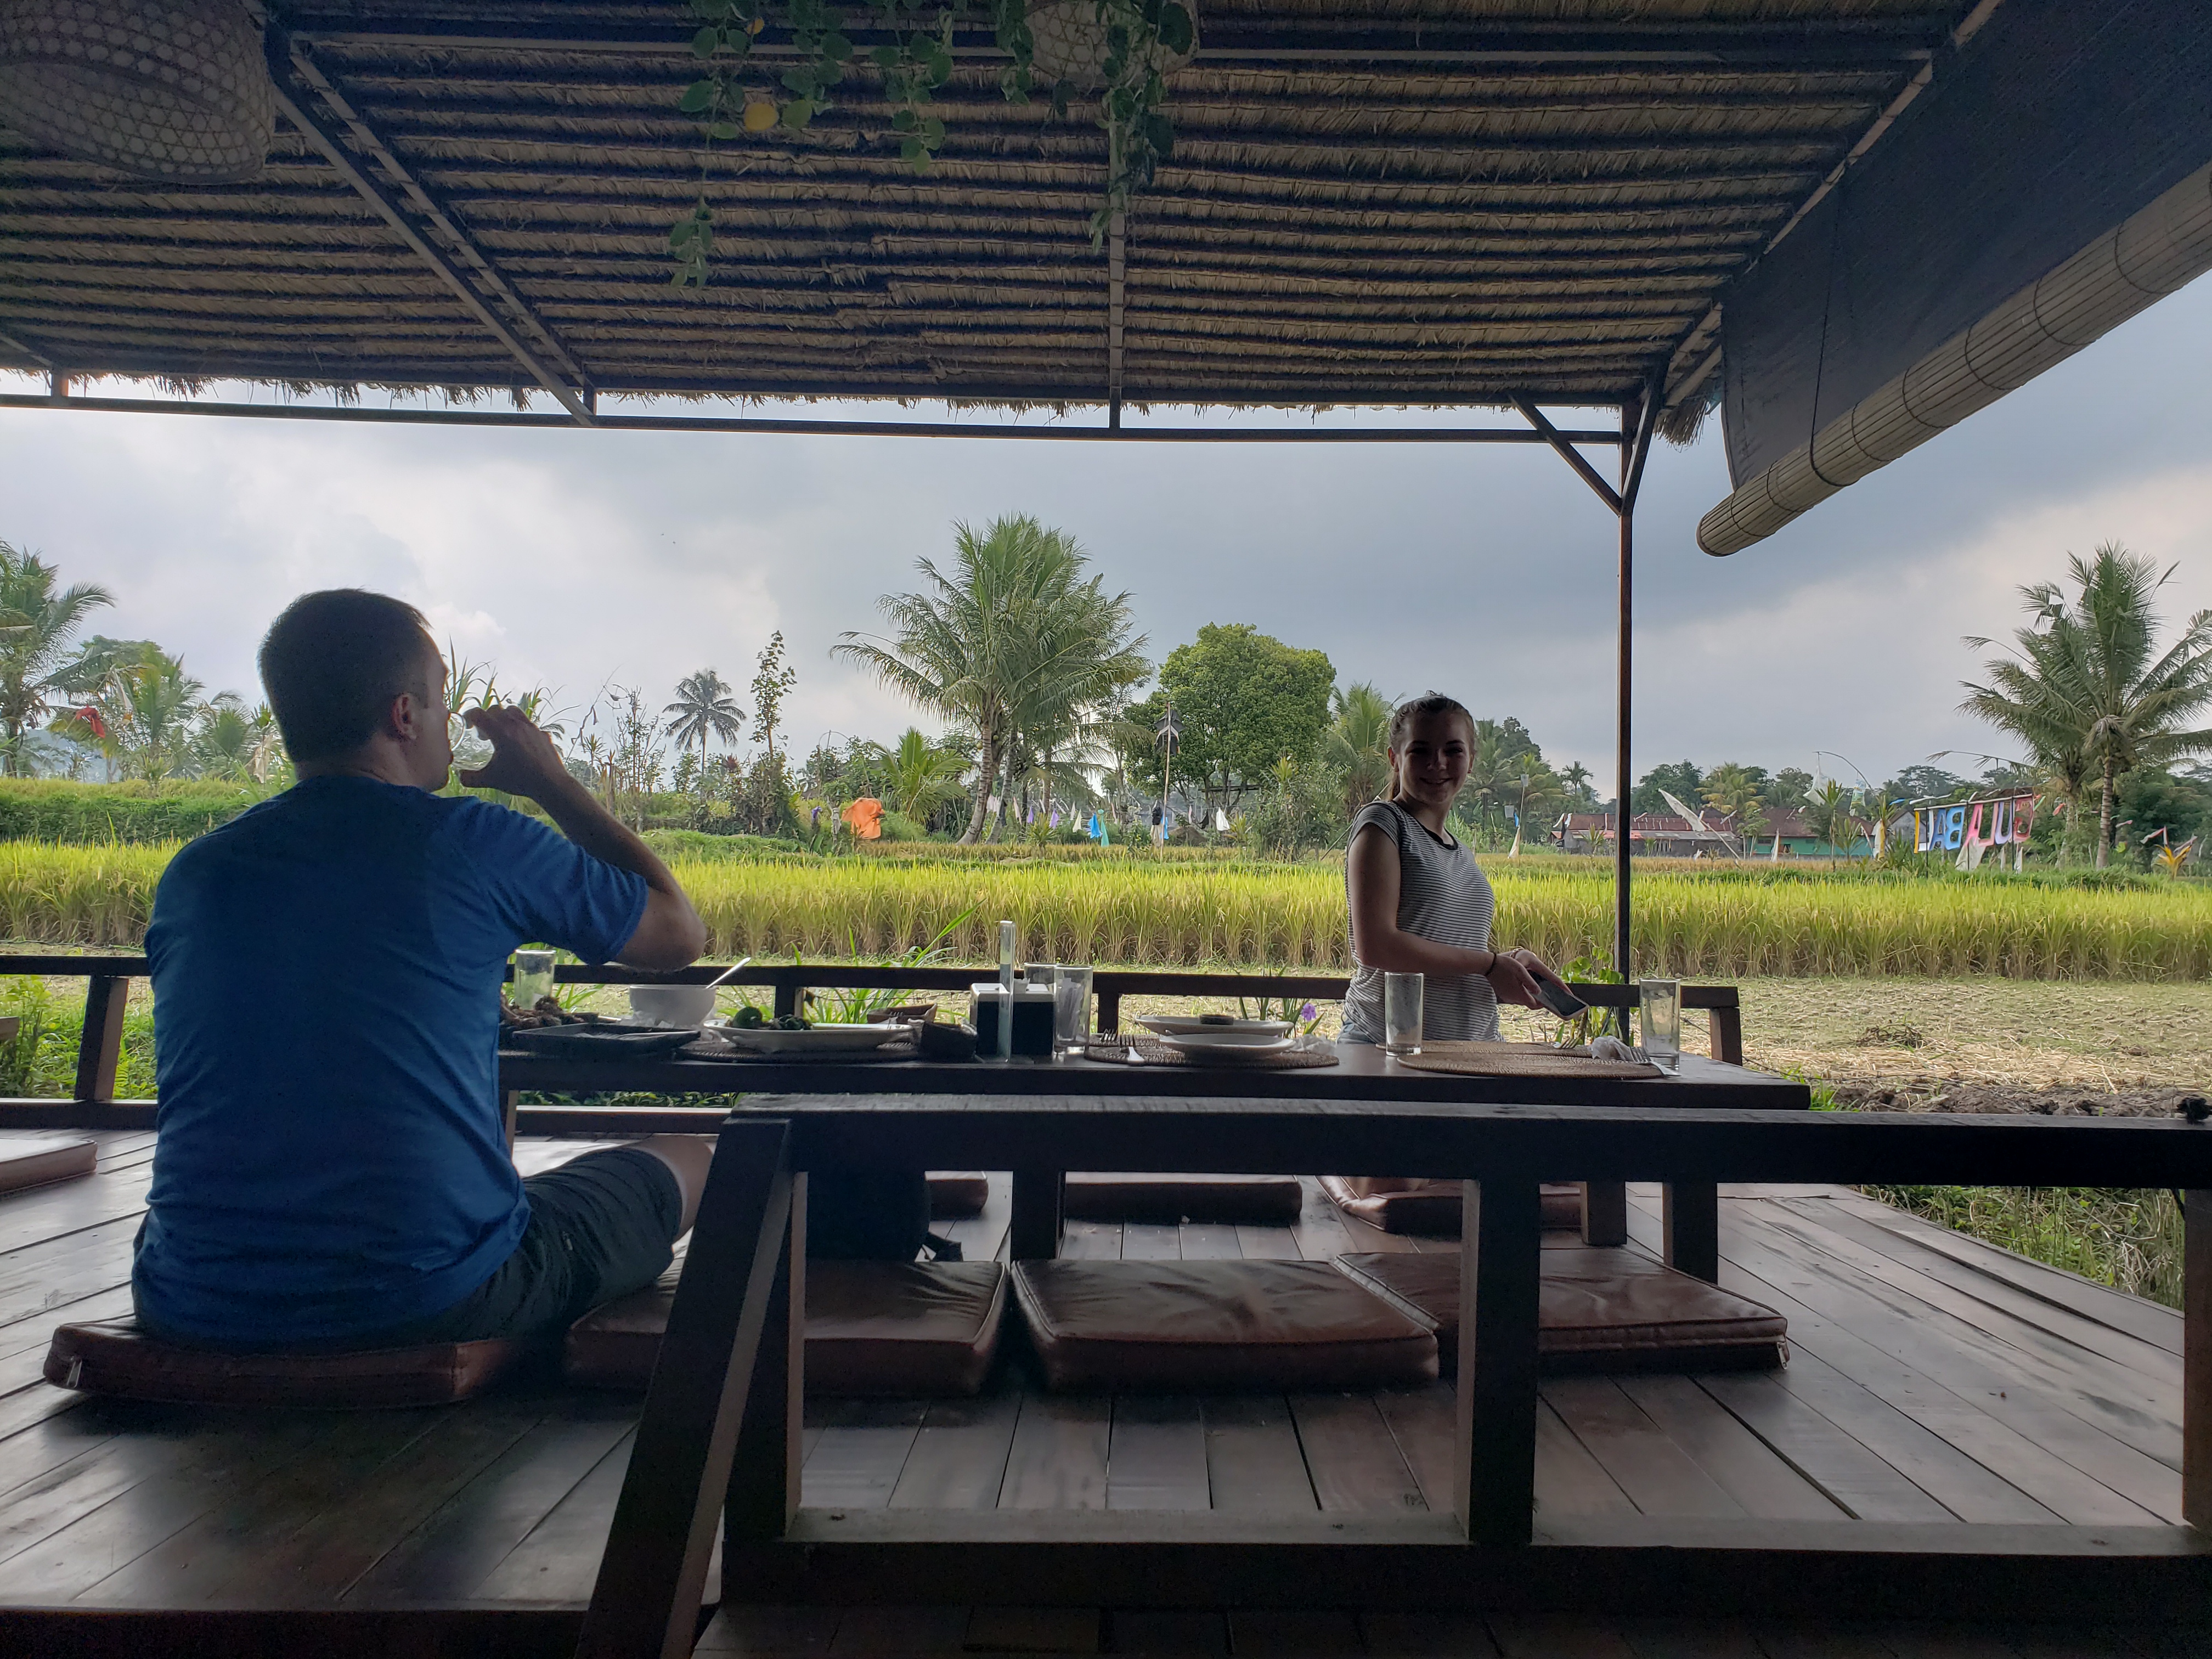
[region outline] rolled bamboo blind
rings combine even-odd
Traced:
[[[1749,481],[1705,515],[1698,526],[1698,544],[1711,556],[1729,556],[1773,533],[1815,505],[2051,368],[2212,266],[2212,165],[2207,165],[1914,364],[1820,430],[1815,437]]]

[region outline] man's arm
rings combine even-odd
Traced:
[[[468,724],[493,744],[494,755],[484,766],[457,774],[465,785],[519,794],[537,803],[574,845],[598,860],[643,878],[649,888],[646,908],[638,926],[616,958],[626,965],[651,969],[672,969],[689,965],[707,948],[706,930],[692,903],[664,862],[631,830],[603,808],[586,787],[568,774],[550,738],[519,711],[509,708],[480,708],[463,716]]]

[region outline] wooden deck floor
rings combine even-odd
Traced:
[[[1745,1518],[2106,1528],[2179,1523],[2180,1322],[2177,1314],[1982,1246],[1837,1188],[1724,1188],[1723,1283],[1789,1316],[1793,1363],[1774,1375],[1557,1378],[1545,1386],[1538,1456],[1539,1529],[1591,1517]],[[362,1415],[229,1413],[91,1401],[40,1382],[38,1365],[54,1323],[127,1312],[129,1253],[150,1172],[151,1136],[109,1134],[96,1176],[0,1199],[0,1608],[574,1608],[586,1601],[628,1451],[636,1402],[536,1381],[459,1407]],[[809,1507],[1393,1512],[1447,1504],[1451,1401],[1448,1388],[1289,1396],[1085,1398],[1042,1395],[1013,1367],[981,1399],[945,1403],[822,1402],[809,1411],[803,1491]],[[860,1654],[984,1650],[1353,1654],[1993,1656],[2212,1652],[2194,1631],[2027,1631],[1593,1624],[1497,1618],[1421,1622],[1382,1615],[755,1609],[710,1628],[705,1650]],[[1295,1226],[1071,1224],[1068,1252],[1092,1257],[1328,1257],[1346,1249],[1457,1248],[1383,1235],[1346,1221],[1314,1190]],[[952,1226],[972,1260],[996,1253],[1007,1223],[1003,1185],[983,1216]],[[1633,1241],[1657,1249],[1656,1191],[1632,1191]],[[520,1151],[526,1170],[555,1164],[577,1147],[536,1141]]]

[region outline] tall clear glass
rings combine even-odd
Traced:
[[[556,953],[550,950],[518,950],[512,955],[513,979],[508,989],[508,1000],[520,1008],[532,1009],[541,998],[553,994]]]
[[[1091,997],[1093,970],[1089,967],[1062,966],[1057,969],[1054,982],[1054,1041],[1056,1051],[1063,1054],[1079,1053],[1088,1041],[1091,1024]]]
[[[1680,1052],[1680,988],[1679,981],[1645,979],[1639,981],[1641,1045],[1651,1060],[1670,1072],[1678,1069]]]
[[[1384,976],[1385,1026],[1384,1050],[1394,1054],[1417,1054],[1420,1052],[1423,1027],[1425,975],[1419,973],[1386,973]]]

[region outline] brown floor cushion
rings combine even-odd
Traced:
[[[0,1139],[0,1192],[8,1192],[93,1173],[97,1163],[97,1146],[94,1139],[74,1134],[20,1133]]]
[[[805,1370],[807,1393],[817,1395],[912,1398],[974,1395],[981,1389],[995,1357],[1003,1314],[1005,1273],[997,1262],[911,1263],[813,1261],[806,1265],[808,1315]],[[571,1381],[600,1387],[643,1389],[650,1380],[674,1297],[676,1269],[657,1285],[594,1310],[572,1326],[566,1340],[565,1369]]]
[[[1064,1212],[1069,1218],[1137,1221],[1279,1224],[1296,1220],[1302,1206],[1302,1188],[1297,1176],[1113,1172],[1069,1173],[1065,1182]]]
[[[1327,1195],[1347,1213],[1389,1232],[1456,1237],[1461,1231],[1462,1183],[1457,1181],[1431,1181],[1416,1178],[1322,1176],[1318,1180]],[[1547,1230],[1581,1227],[1581,1199],[1579,1184],[1546,1182],[1541,1188],[1540,1225]]]
[[[935,1220],[978,1216],[988,1204],[989,1187],[988,1174],[978,1172],[952,1172],[935,1171],[927,1175],[930,1217]]]
[[[47,1382],[88,1393],[166,1403],[330,1408],[404,1407],[448,1403],[468,1398],[489,1386],[526,1352],[521,1344],[501,1340],[480,1340],[359,1352],[311,1354],[232,1354],[180,1346],[151,1337],[128,1319],[58,1326],[53,1333],[43,1370]]]
[[[1628,1249],[1575,1245],[1542,1250],[1538,1347],[1545,1370],[1555,1371],[1660,1370],[1674,1371],[1772,1368],[1787,1361],[1786,1320],[1776,1312]],[[1461,1258],[1455,1252],[1346,1255],[1334,1264],[1362,1286],[1396,1301],[1435,1330],[1443,1370],[1455,1370],[1459,1341]]]
[[[1322,1263],[1280,1261],[1127,1261],[1054,1260],[1018,1262],[1012,1269],[1017,1301],[1050,1387],[1065,1389],[1267,1390],[1357,1388],[1427,1380],[1437,1375],[1434,1340],[1420,1321]]]

